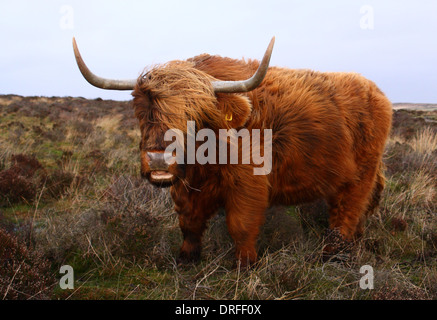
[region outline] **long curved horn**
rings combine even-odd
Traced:
[[[90,84],[99,88],[113,90],[133,90],[137,81],[136,79],[132,80],[115,80],[102,78],[92,73],[88,68],[84,62],[80,54],[74,37],[73,38],[73,47],[76,61],[81,72],[84,77]]]
[[[228,93],[247,92],[253,90],[260,85],[264,78],[267,72],[275,40],[275,37],[273,37],[255,74],[250,78],[246,80],[238,81],[213,81],[212,83],[215,93]]]

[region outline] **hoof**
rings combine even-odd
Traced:
[[[256,268],[258,264],[258,261],[251,262],[249,261],[243,261],[238,259],[236,260],[235,261],[233,267],[235,269],[239,269],[242,271],[247,271],[252,270]]]
[[[334,261],[343,262],[349,260],[351,251],[353,246],[353,242],[344,238],[340,232],[336,229],[333,230],[329,229],[325,232],[324,239],[325,244],[322,253],[322,261],[326,262],[327,261]]]
[[[200,260],[200,251],[190,252],[191,253],[183,252],[181,251],[176,261],[178,265],[182,265],[197,264]]]

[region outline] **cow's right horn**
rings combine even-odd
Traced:
[[[97,76],[90,71],[84,62],[77,47],[77,45],[74,36],[73,38],[73,47],[76,61],[81,72],[85,79],[91,84],[99,88],[113,90],[133,90],[137,81],[136,79],[132,80],[119,80],[107,79]]]
[[[267,72],[275,40],[275,36],[271,40],[262,60],[257,70],[254,75],[250,78],[246,80],[236,81],[216,81],[212,82],[214,92],[219,93],[238,93],[247,92],[253,90],[260,85],[264,78]]]

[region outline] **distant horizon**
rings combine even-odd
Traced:
[[[103,98],[98,96],[94,97],[72,96],[60,96],[38,95],[23,95],[12,93],[0,93],[0,96],[16,96],[26,98],[73,98],[91,100],[97,100],[99,99],[105,101],[129,102],[133,99],[121,99]],[[436,105],[437,107],[437,102],[403,102],[405,101],[399,102],[391,102],[394,106],[395,104],[416,105]]]

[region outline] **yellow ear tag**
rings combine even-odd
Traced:
[[[230,114],[227,113],[225,119],[227,121],[232,121],[233,117],[232,118],[232,113]]]

